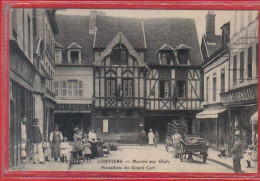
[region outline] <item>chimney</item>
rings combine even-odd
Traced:
[[[91,10],[90,13],[89,29],[89,33],[90,35],[94,35],[96,30],[95,31],[96,27],[96,14],[97,14],[96,10]]]
[[[214,11],[208,11],[208,14],[206,16],[206,33],[207,41],[211,43],[214,43],[215,41],[215,17],[216,13],[215,15]]]

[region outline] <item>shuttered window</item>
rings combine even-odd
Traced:
[[[79,93],[78,94],[79,96],[83,96],[83,82],[81,81],[77,81],[79,82],[78,89],[79,87],[78,91]]]
[[[54,85],[55,84],[54,86],[55,88],[55,95],[58,96],[59,96],[59,81],[55,81]]]
[[[67,96],[67,81],[62,81],[62,96]]]

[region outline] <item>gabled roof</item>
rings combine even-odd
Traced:
[[[78,44],[74,42],[68,46],[67,49],[82,49],[82,47]]]
[[[179,45],[184,44],[190,47],[190,52],[189,50],[190,58],[190,65],[194,66],[195,65],[201,65],[202,61],[202,57],[201,55],[197,32],[196,28],[195,21],[191,19],[177,18],[155,18],[151,19],[144,19],[144,27],[146,38],[147,49],[146,54],[146,59],[150,64],[159,65],[157,50],[163,45],[161,44],[166,44],[172,47],[176,47]]]
[[[190,50],[190,47],[186,45],[182,44],[180,45],[178,45],[175,50]]]
[[[109,16],[101,15],[96,15],[96,26],[97,28],[96,37],[95,41],[94,48],[105,48],[119,32],[122,32],[131,45],[136,49],[145,49],[145,38],[142,25],[142,21],[140,19],[130,18],[113,17]]]
[[[57,42],[55,40],[54,44],[55,42],[55,48],[63,49],[64,47]]]
[[[170,46],[166,44],[165,44],[159,48],[158,52],[163,50],[166,51],[175,51],[173,50],[175,49]]]
[[[94,37],[93,35],[89,35],[89,16],[76,16],[62,15],[56,14],[56,19],[59,29],[59,33],[55,35],[55,39],[58,43],[64,47],[68,47],[70,46],[72,42],[76,42],[82,47],[81,56],[82,59],[81,64],[86,65],[92,65],[94,60],[93,45],[93,41]],[[64,64],[68,63],[68,62],[64,62],[65,59],[67,61],[67,54],[66,49],[63,49],[62,52],[63,61],[61,62]]]
[[[130,44],[126,38],[123,33],[119,32],[107,46],[106,48],[102,53],[98,59],[96,60],[95,64],[96,66],[100,66],[104,58],[110,54],[111,54],[113,47],[120,43],[121,43],[126,47],[128,51],[131,56],[135,57],[138,62],[139,66],[148,68],[144,61],[138,54],[131,44]]]

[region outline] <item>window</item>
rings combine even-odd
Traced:
[[[127,64],[128,60],[128,52],[125,46],[124,46],[120,44],[119,44],[115,46],[112,51],[111,58],[111,63],[114,64]]]
[[[216,78],[216,74],[214,74],[213,77],[213,101],[216,101],[216,85],[217,81]]]
[[[207,77],[206,86],[206,101],[209,102],[209,92],[210,94],[209,90],[210,92],[209,87],[209,77]]]
[[[244,52],[241,52],[240,55],[240,79],[241,81],[244,80]]]
[[[170,97],[170,81],[160,80],[160,98],[166,98]]]
[[[237,56],[236,54],[233,58],[233,82],[236,82],[237,80]]]
[[[221,70],[221,93],[225,92],[225,70],[223,70],[225,69]]]
[[[247,65],[248,71],[248,78],[252,78],[252,47],[248,48],[248,67]]]
[[[78,81],[79,85],[78,83],[79,86],[77,87],[79,88],[78,91],[79,93],[78,94],[79,96],[83,96],[83,82],[82,81]]]
[[[55,89],[55,95],[58,96],[59,96],[59,81],[55,81],[55,87],[54,85]]]
[[[122,83],[123,87],[123,96],[126,97],[132,97],[133,95],[133,80],[131,79],[123,79],[123,85]]]
[[[256,75],[258,78],[258,65],[259,59],[258,50],[259,52],[258,48],[258,44],[256,44]]]
[[[115,96],[116,92],[116,79],[106,79],[106,96],[112,97],[110,96]]]
[[[177,89],[178,97],[181,98],[185,98],[186,96],[186,81],[177,81]]]
[[[73,63],[79,63],[79,51],[70,51],[70,62]]]
[[[188,56],[189,54],[187,50],[178,50],[178,51],[177,55],[179,64],[185,64],[183,65],[188,64],[188,59],[189,57]]]
[[[165,52],[161,52],[161,64],[164,65],[169,65],[171,60],[170,53],[171,52],[167,52],[163,51]]]
[[[68,80],[68,96],[73,97],[79,96],[78,95],[78,81],[76,80]]]
[[[31,21],[28,15],[28,26],[27,24],[28,28],[27,26],[28,30],[28,57],[31,58],[31,43],[32,45],[31,40]]]
[[[62,57],[60,48],[59,50],[55,50],[55,63],[61,63],[61,59]]]
[[[67,96],[67,81],[62,81],[62,96]]]

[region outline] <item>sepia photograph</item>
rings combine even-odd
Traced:
[[[258,167],[258,46],[258,11],[244,10],[171,10],[113,9],[51,9],[29,8],[9,8],[9,169],[13,171],[73,171],[96,172],[123,172],[222,173],[258,173]]]

